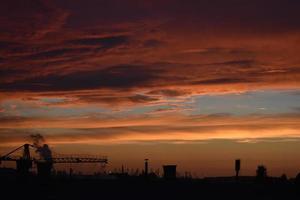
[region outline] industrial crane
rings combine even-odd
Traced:
[[[28,174],[33,165],[33,163],[36,164],[38,173],[39,175],[46,176],[50,175],[53,164],[60,163],[96,163],[107,164],[109,160],[105,157],[81,157],[69,156],[49,157],[45,158],[41,157],[39,158],[35,158],[30,155],[30,147],[35,149],[39,148],[35,146],[30,144],[25,144],[13,150],[5,155],[0,157],[0,165],[2,161],[11,161],[16,162],[16,166],[18,173],[25,175]],[[22,156],[13,156],[12,154],[22,149],[23,149]]]

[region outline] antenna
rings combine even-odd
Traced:
[[[143,175],[148,176],[148,160],[150,159],[145,159],[145,174]]]
[[[241,160],[240,159],[236,159],[235,162],[235,167],[236,175],[236,179],[240,178],[239,177],[239,173],[241,165]]]

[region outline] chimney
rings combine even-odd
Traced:
[[[30,160],[31,159],[30,154],[29,146],[31,145],[28,144],[24,144],[23,159],[26,160]]]
[[[145,170],[144,168],[145,174],[143,175],[148,176],[148,159],[145,159]]]
[[[238,179],[239,175],[240,168],[241,162],[241,160],[240,159],[236,159],[235,162],[235,167],[236,175],[236,179]]]

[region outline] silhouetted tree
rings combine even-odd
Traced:
[[[256,177],[258,181],[262,181],[266,179],[265,178],[267,177],[267,170],[265,166],[261,165],[260,164],[257,168],[256,173]]]
[[[295,179],[295,183],[298,185],[300,185],[300,173],[298,173]]]
[[[281,179],[282,181],[286,182],[288,179],[286,174],[282,174]]]

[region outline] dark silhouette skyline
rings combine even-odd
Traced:
[[[144,169],[140,171],[138,170],[134,173],[130,173],[126,166],[122,165],[120,169],[113,172],[104,171],[93,175],[85,175],[80,172],[74,172],[72,168],[68,171],[60,171],[55,169],[55,163],[78,163],[81,165],[87,163],[96,163],[100,164],[104,161],[96,158],[56,157],[42,157],[41,153],[37,159],[30,155],[30,147],[37,149],[47,144],[39,145],[35,145],[25,144],[2,156],[0,162],[15,162],[17,167],[16,169],[0,167],[0,187],[5,192],[1,194],[9,195],[10,199],[29,198],[44,198],[59,199],[68,197],[74,199],[95,198],[99,197],[99,191],[102,198],[121,198],[140,199],[142,195],[146,199],[154,199],[170,198],[174,199],[191,198],[198,194],[203,198],[218,199],[231,197],[231,199],[241,198],[246,199],[264,199],[297,198],[300,194],[300,177],[299,173],[295,178],[289,178],[284,174],[280,177],[272,177],[267,175],[267,168],[263,165],[258,165],[256,171],[256,176],[240,176],[239,172],[242,171],[241,160],[239,159],[234,160],[234,166],[232,169],[232,176],[224,177],[210,177],[198,178],[190,176],[188,172],[181,176],[177,171],[177,165],[162,165],[163,170],[162,174],[151,169],[151,159],[144,159]],[[26,190],[34,190],[35,196],[31,197]],[[12,155],[17,151],[21,151],[21,156],[17,157]],[[36,166],[36,173],[30,169]],[[15,189],[19,193],[13,193]],[[104,163],[109,162],[106,159]]]
[[[16,173],[21,176],[28,177],[32,172],[32,168],[36,167],[37,171],[36,172],[38,176],[42,177],[46,177],[50,178],[50,176],[59,174],[60,172],[55,169],[54,164],[58,164],[63,163],[67,164],[76,163],[81,164],[88,163],[92,163],[103,164],[103,168],[108,163],[108,159],[105,157],[75,157],[71,155],[69,156],[65,155],[64,157],[53,157],[50,149],[47,144],[41,143],[45,139],[40,135],[34,135],[33,138],[33,145],[29,144],[25,144],[15,149],[0,157],[0,165],[3,162],[15,162],[16,166]],[[114,172],[109,172],[103,171],[101,175],[109,175],[111,174],[123,177],[134,176],[151,177],[161,177],[165,179],[168,180],[174,180],[178,177],[179,173],[177,171],[177,165],[162,165],[163,172],[162,176],[159,175],[159,170],[155,172],[151,169],[149,173],[149,159],[144,159],[144,169],[139,173],[138,168],[134,173],[130,173],[128,167],[126,170],[123,164],[119,170],[114,170]],[[263,165],[258,165],[256,171],[256,180],[260,182],[265,181],[268,177],[267,168]],[[237,182],[240,178],[241,164],[241,159],[236,159],[234,163],[235,178]],[[40,154],[38,158],[31,156],[30,152],[30,148],[34,148],[36,153]],[[193,178],[190,172],[186,172],[180,176],[186,178],[188,177]],[[70,166],[69,171],[69,175],[71,176],[75,174],[72,168]],[[287,176],[283,173],[280,180],[287,180]],[[21,152],[21,156],[13,156],[17,151]],[[42,152],[45,147],[46,154]],[[62,174],[67,174],[67,173],[62,171]],[[79,174],[83,174],[80,171]]]
[[[43,199],[47,200],[66,199],[152,199],[188,199],[263,199],[299,199],[300,173],[300,47],[300,0],[0,0],[0,186],[2,199]]]

